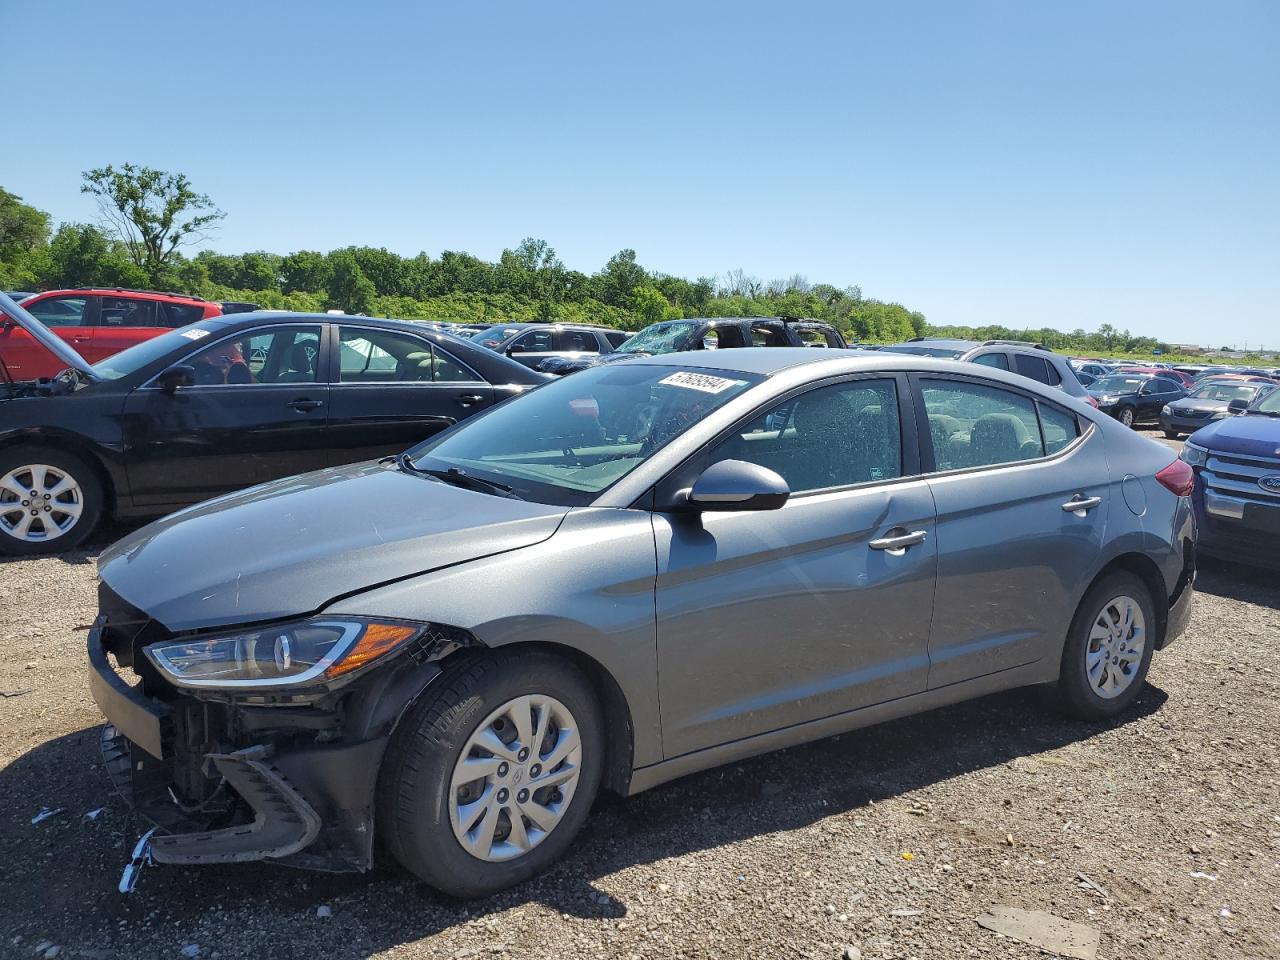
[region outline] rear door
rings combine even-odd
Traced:
[[[90,363],[95,362],[92,355],[94,327],[97,321],[98,297],[90,294],[74,293],[35,301],[29,300],[22,304],[25,309],[67,343]],[[53,376],[65,366],[17,324],[5,324],[0,330],[0,355],[13,379],[30,379]]]
[[[553,329],[548,327],[531,330],[519,336],[509,344],[504,351],[510,358],[535,370],[543,360],[556,355],[555,337]]]
[[[683,489],[709,464],[730,458],[762,464],[782,474],[793,492],[788,504],[776,511],[654,516],[658,559],[656,602],[664,754],[670,757],[919,692],[925,689],[936,563],[933,505],[927,482],[919,479],[911,417],[904,432],[900,410],[910,408],[905,379],[872,375],[813,387],[766,407],[666,480],[663,488]]]
[[[342,324],[337,327],[337,367],[332,386],[329,428],[332,443],[342,462],[353,462],[401,452],[493,403],[493,388],[475,372],[434,342],[405,331]]]
[[[1027,664],[1059,651],[1081,589],[1094,574],[1107,523],[1110,476],[1102,435],[1069,411],[1002,383],[949,375],[913,375],[929,487],[937,508],[938,583],[931,634],[929,688],[935,688]]]
[[[125,437],[129,450],[128,471],[136,505],[174,505],[193,502],[246,486],[343,462],[345,453],[334,449],[327,431],[329,387],[319,376],[325,362],[324,341],[325,323],[257,326],[198,348],[182,361],[196,369],[196,385],[169,392],[149,384],[132,392],[125,402]]]
[[[93,335],[90,362],[96,362],[156,335],[161,332],[157,325],[157,301],[132,297],[103,295],[100,301],[99,321]]]
[[[1187,391],[1175,380],[1161,376],[1157,376],[1143,385],[1138,396],[1139,419],[1156,419],[1165,405],[1185,396]]]
[[[555,331],[553,343],[557,355],[571,360],[584,359],[592,359],[600,355],[601,349],[594,331],[586,330],[560,329]]]

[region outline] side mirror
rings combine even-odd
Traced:
[[[161,389],[170,393],[176,392],[177,388],[194,386],[196,382],[196,372],[193,366],[185,364],[178,364],[164,370],[156,379],[156,385]]]
[[[1244,412],[1248,409],[1249,401],[1242,399],[1234,399],[1229,402],[1228,409],[1229,413],[1234,414],[1239,414]]]
[[[737,460],[724,460],[711,465],[698,477],[688,495],[687,502],[693,509],[718,512],[771,510],[781,508],[788,500],[790,491],[786,481],[774,471],[759,465]]]

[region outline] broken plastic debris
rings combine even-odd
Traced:
[[[63,812],[65,808],[59,808],[51,809],[43,806],[39,813],[31,819],[31,824],[35,825],[53,817]]]
[[[1219,911],[1218,916],[1225,918],[1229,918],[1232,916],[1232,912],[1228,906],[1224,905]]]
[[[914,854],[909,851],[905,851],[901,853],[901,859],[906,861],[910,861],[914,859]]]
[[[134,848],[129,863],[124,867],[118,886],[119,893],[131,893],[135,888],[142,869],[151,863],[150,841],[157,829],[153,827],[139,838]]]
[[[201,949],[199,945],[194,943],[183,945],[181,952],[184,957],[191,958],[191,960],[200,956]]]
[[[920,909],[907,909],[896,909],[892,911],[890,915],[896,917],[912,917],[922,915],[924,911]]]
[[[331,908],[327,905],[321,905],[317,907],[316,914],[318,918],[328,918],[332,916]]]
[[[1191,871],[1190,876],[1194,878],[1203,879],[1214,881],[1218,880],[1217,876],[1201,871]]]
[[[995,905],[975,920],[980,926],[1013,939],[1074,960],[1095,960],[1100,942],[1100,931],[1096,928],[1070,921],[1042,911],[1030,911],[1010,906]]]
[[[95,821],[102,815],[105,810],[105,807],[102,807],[89,811],[85,814],[83,819],[87,821]]]

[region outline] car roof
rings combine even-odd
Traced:
[[[798,347],[740,347],[689,351],[638,357],[619,362],[746,373],[768,376],[785,370],[818,363],[835,364],[841,362],[854,371],[874,371],[884,369],[915,369],[973,373],[973,365],[908,354],[901,354],[846,348],[815,350]],[[851,365],[848,361],[863,361]]]
[[[56,295],[76,294],[98,296],[123,296],[162,301],[203,304],[211,302],[197,296],[174,292],[134,289],[114,287],[81,287],[42,291],[33,295],[42,299]]]

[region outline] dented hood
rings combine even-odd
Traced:
[[[285,479],[202,503],[144,527],[110,547],[98,560],[101,581],[126,601],[175,632],[310,614],[333,600],[387,582],[538,543],[553,535],[568,509],[474,492],[405,472],[386,462],[349,465]]]
[[[60,363],[75,370],[83,377],[91,382],[96,382],[102,379],[87,361],[65,341],[58,337],[43,324],[5,293],[0,292],[0,311],[54,355]]]

